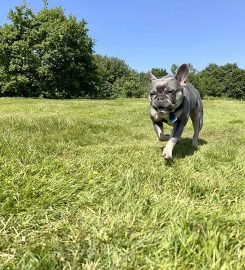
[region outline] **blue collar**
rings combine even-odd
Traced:
[[[177,120],[176,114],[172,112],[170,112],[169,115],[169,122],[172,124],[176,122]]]

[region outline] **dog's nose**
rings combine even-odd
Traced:
[[[164,99],[164,97],[162,96],[158,96],[157,100],[159,100],[157,101],[162,103]]]

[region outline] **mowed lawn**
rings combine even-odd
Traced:
[[[191,122],[188,123],[181,140],[174,150],[174,160],[172,164],[165,163],[161,156],[163,144],[157,140],[149,116],[149,105],[147,99],[89,100],[54,100],[1,98],[0,104],[0,269],[143,269],[245,269],[245,102],[238,101],[208,100],[204,101],[204,110],[205,116],[199,149],[195,150],[191,145],[192,129]]]

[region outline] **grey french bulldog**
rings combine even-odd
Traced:
[[[172,152],[174,147],[181,137],[183,130],[188,121],[189,117],[191,118],[193,126],[194,132],[192,145],[197,148],[198,144],[198,136],[203,124],[203,107],[200,95],[193,85],[187,82],[187,78],[189,71],[187,64],[183,64],[179,68],[175,76],[168,76],[158,79],[150,72],[148,73],[150,82],[150,93],[149,97],[150,101],[150,116],[152,120],[155,131],[160,141],[168,141],[162,153],[164,160],[172,160]],[[174,127],[170,135],[164,135],[163,123],[166,123]]]

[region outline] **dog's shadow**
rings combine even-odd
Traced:
[[[177,144],[174,149],[173,152],[173,159],[178,159],[185,158],[185,157],[193,155],[197,150],[198,152],[198,147],[196,147],[192,146],[192,139],[188,138],[182,138]],[[207,141],[203,140],[204,139],[199,139],[198,141],[200,146],[207,144]],[[165,147],[161,147],[162,151],[164,148]]]

